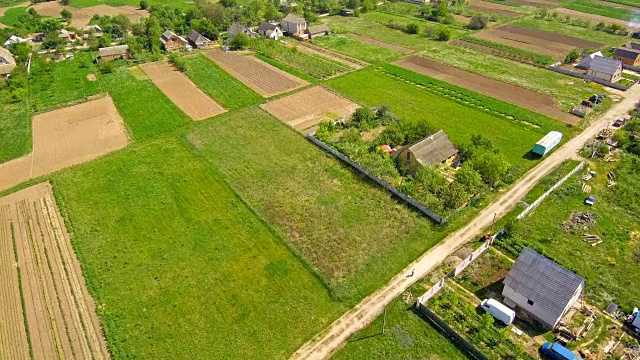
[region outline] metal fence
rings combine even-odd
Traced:
[[[628,90],[629,87],[618,84],[613,83],[599,78],[584,74],[564,69],[554,66],[548,66],[547,69],[563,74],[579,78],[597,83],[605,86],[624,91]]]
[[[364,168],[341,153],[314,137],[312,132],[307,135],[307,139],[322,149],[349,165],[386,190],[423,214],[438,224],[444,223],[444,219],[423,205],[396,189],[394,187],[382,180],[372,174]]]

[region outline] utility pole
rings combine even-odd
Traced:
[[[498,213],[494,213],[493,220],[492,219],[491,235],[492,237],[494,234],[494,227],[497,214]]]
[[[385,306],[384,309],[383,321],[382,330],[382,335],[386,334],[385,333],[386,322],[387,306]]]

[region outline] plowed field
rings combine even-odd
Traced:
[[[210,98],[183,74],[175,69],[171,64],[161,62],[141,64],[140,67],[145,73],[166,96],[184,112],[194,120],[200,120],[209,118],[227,111]]]
[[[81,28],[87,25],[95,14],[102,16],[115,16],[121,14],[126,16],[133,22],[138,22],[141,18],[150,16],[150,13],[146,10],[141,10],[131,6],[122,6],[116,7],[105,5],[104,4],[85,8],[77,8],[69,6],[63,6],[59,1],[45,1],[33,5],[33,8],[41,15],[51,17],[60,17],[61,11],[65,9],[72,13],[71,27]]]
[[[206,52],[207,57],[208,57],[230,74],[249,87],[264,97],[269,97],[293,90],[308,84],[307,82],[272,66],[252,56],[230,51],[225,52],[217,49]]]
[[[35,359],[106,359],[110,357],[95,310],[95,303],[88,293],[79,264],[71,247],[70,239],[48,183],[41,183],[0,199],[0,325],[0,359],[12,360],[30,359],[29,345]]]
[[[569,124],[578,124],[579,118],[564,112],[559,109],[553,98],[547,95],[539,93],[511,84],[503,82],[446,65],[431,61],[418,56],[408,56],[394,63],[395,64],[416,72],[492,97],[506,102],[514,104],[533,111],[559,120]]]
[[[513,7],[496,3],[479,0],[469,0],[468,8],[472,11],[486,13],[494,14],[507,17],[517,17],[523,14],[513,11]]]
[[[534,52],[551,56],[557,59],[563,59],[572,49],[590,49],[594,50],[602,48],[605,44],[565,35],[514,25],[505,25],[500,27],[486,30],[478,33],[474,35],[475,37],[496,42],[515,47],[526,49]]]
[[[298,131],[302,132],[311,129],[323,120],[350,116],[357,108],[357,104],[331,91],[319,86],[316,86],[261,105],[261,107],[275,117],[286,123]]]
[[[32,153],[23,157],[0,164],[0,191],[7,189],[29,179],[59,170],[63,168],[88,161],[110,152],[125,147],[128,142],[128,138],[123,121],[113,103],[111,98],[107,96],[102,98],[73,106],[37,115],[33,119],[32,123],[33,131],[33,149]]]

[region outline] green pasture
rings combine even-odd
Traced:
[[[14,26],[20,22],[19,19],[22,15],[27,14],[27,7],[17,7],[11,8],[6,10],[3,16],[0,16],[0,23],[10,26]]]
[[[372,64],[376,64],[393,61],[403,56],[401,52],[395,51],[359,41],[344,35],[338,34],[331,34],[333,35],[324,36],[314,39],[313,44],[338,52],[348,55]]]
[[[212,61],[203,55],[183,57],[187,66],[186,75],[203,91],[214,99],[225,108],[231,110],[241,108],[262,102],[263,98],[258,94],[227,73]]]
[[[31,113],[24,104],[5,104],[0,114],[0,163],[25,155],[31,151]]]
[[[564,7],[570,9],[587,13],[595,14],[612,18],[627,20],[631,20],[637,17],[637,9],[635,13],[632,9],[617,6],[614,4],[601,1],[589,0],[574,0],[573,2],[564,5]]]

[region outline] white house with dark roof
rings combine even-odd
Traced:
[[[266,22],[262,22],[258,28],[257,33],[269,39],[271,39],[278,40],[278,38],[283,36],[283,32],[278,24],[274,24],[264,21]]]
[[[504,303],[510,307],[516,307],[538,321],[546,328],[553,329],[567,312],[579,298],[585,288],[585,282],[583,278],[529,248],[525,247],[520,254],[516,262],[503,282],[504,286],[502,294],[505,298]]]
[[[595,56],[591,61],[587,70],[586,74],[606,81],[613,82],[620,80],[623,68],[623,64],[620,60],[599,56]]]

